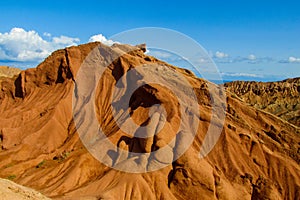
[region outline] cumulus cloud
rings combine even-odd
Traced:
[[[279,63],[300,63],[300,58],[294,57],[295,56],[290,56],[288,59],[280,60]]]
[[[214,53],[211,51],[209,51],[209,56],[213,58],[213,60],[217,63],[232,63],[233,61],[233,60],[230,55],[226,53],[221,51],[217,51]]]
[[[72,45],[76,45],[77,43],[77,42],[81,41],[77,38],[73,38],[65,36],[62,36],[58,37],[53,37],[52,39],[54,44],[61,45],[69,46]]]
[[[256,60],[256,56],[254,54],[250,54],[248,57],[248,60],[252,60],[250,61]]]
[[[216,52],[214,56],[217,58],[221,58],[220,59],[224,58],[228,58],[229,56],[229,55],[223,52],[217,51]]]
[[[255,63],[259,62],[259,59],[253,54],[251,54],[247,56],[238,56],[232,59],[234,60],[232,62],[236,63],[245,62],[251,63]]]
[[[69,46],[76,45],[79,40],[78,38],[74,38],[65,36],[56,37],[52,37],[50,33],[43,33],[44,36],[48,37],[48,40],[46,40],[40,36],[37,32],[33,30],[27,31],[21,28],[13,28],[8,32],[4,33],[0,33],[0,60],[8,62],[38,62],[46,57],[55,50]]]
[[[270,57],[261,57],[254,55],[256,54],[251,54],[244,56],[237,56],[239,55],[232,56],[222,51],[216,51],[214,54],[213,51],[209,51],[209,54],[213,59],[216,63],[230,64],[233,63],[243,63],[256,64],[265,63],[269,63],[274,61],[274,59]]]
[[[291,63],[300,63],[300,58],[297,58],[292,56],[288,58],[288,61]]]
[[[47,37],[51,37],[51,34],[47,32],[44,32],[43,35]]]
[[[115,43],[119,43],[111,40],[108,40],[106,37],[101,34],[96,34],[98,35],[94,35],[89,38],[89,42],[95,42],[97,41],[109,46],[113,45]]]

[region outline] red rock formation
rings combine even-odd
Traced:
[[[283,81],[275,82],[257,82],[237,81],[226,83],[225,86],[231,92],[235,94],[246,102],[255,107],[275,115],[299,127],[300,127],[300,78],[296,78],[292,79],[288,79]]]
[[[0,177],[5,178],[14,175],[15,182],[35,189],[50,197],[60,199],[77,199],[82,198],[109,199],[295,199],[300,196],[300,178],[299,153],[300,143],[299,128],[279,119],[273,115],[261,111],[228,94],[225,124],[217,144],[205,158],[199,159],[199,153],[203,140],[211,121],[211,99],[208,84],[217,91],[218,86],[197,78],[187,70],[176,68],[143,53],[143,49],[122,45],[116,45],[109,47],[99,43],[92,43],[56,51],[36,68],[23,71],[17,78],[6,78],[0,84],[0,146]],[[118,171],[102,164],[89,153],[79,138],[73,118],[72,107],[72,97],[77,73],[84,60],[95,47],[100,48],[99,61],[106,62],[115,52],[129,52],[114,61],[105,72],[97,85],[95,105],[98,121],[111,142],[126,150],[117,159],[127,159],[126,149],[137,152],[149,151],[149,144],[158,149],[166,146],[173,137],[178,143],[188,132],[177,132],[181,115],[178,102],[170,90],[160,85],[150,84],[136,90],[130,101],[131,117],[138,124],[146,123],[148,119],[148,105],[161,103],[168,114],[165,125],[154,139],[143,141],[130,137],[120,130],[113,119],[110,102],[115,84],[128,70],[144,64],[164,65],[185,77],[193,88],[197,96],[200,116],[195,115],[194,111],[190,111],[191,119],[199,121],[199,128],[192,144],[178,160],[157,171],[135,174]],[[184,83],[178,82],[178,87],[185,87]],[[91,77],[86,77],[86,81],[92,81]],[[157,154],[156,161],[161,159]],[[168,155],[177,153],[171,151]],[[122,137],[128,138],[122,141]]]

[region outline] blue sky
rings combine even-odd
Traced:
[[[160,27],[172,29],[186,34],[201,44],[213,58],[225,79],[270,80],[278,80],[290,77],[300,76],[300,1],[282,1],[270,0],[260,1],[256,0],[250,1],[139,1],[132,0],[128,1],[61,1],[35,1],[31,0],[21,1],[0,1],[0,64],[9,64],[21,67],[33,66],[51,51],[66,46],[88,42],[91,36],[101,34],[108,38],[113,35],[126,30],[141,27]],[[30,37],[37,34],[42,40],[33,47],[38,54],[27,60],[29,54],[33,55],[31,51],[21,53],[22,45],[18,47],[12,46],[20,44],[20,37],[15,43],[16,35],[28,34],[32,30]],[[10,37],[15,26],[23,30],[14,30],[14,37]],[[22,47],[27,48],[28,44],[24,42]]]

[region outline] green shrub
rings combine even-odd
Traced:
[[[36,167],[37,168],[41,168],[46,162],[44,159],[43,161],[39,163]]]
[[[14,175],[9,175],[7,178],[7,179],[12,180],[14,180],[16,177],[16,175],[12,174]]]

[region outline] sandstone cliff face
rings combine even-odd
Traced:
[[[0,84],[0,146],[0,178],[14,177],[15,182],[35,189],[55,199],[250,199],[297,199],[300,195],[300,158],[299,153],[300,143],[299,128],[248,105],[227,92],[226,118],[222,133],[215,147],[205,158],[199,159],[199,152],[206,133],[212,121],[211,95],[208,90],[208,84],[217,92],[218,86],[197,78],[188,71],[171,66],[152,57],[145,55],[142,49],[125,45],[116,45],[108,47],[100,43],[92,43],[56,51],[36,68],[22,71],[18,77],[4,79]],[[72,110],[72,97],[76,82],[76,76],[83,61],[96,46],[99,51],[97,60],[106,64],[115,52],[128,52],[111,63],[97,85],[95,99],[87,98],[82,102],[94,101],[98,121],[109,139],[114,145],[137,152],[145,152],[164,147],[173,137],[177,143],[186,132],[178,133],[179,120],[182,115],[178,108],[179,104],[171,91],[159,85],[150,84],[138,89],[131,98],[129,107],[132,118],[139,124],[147,122],[150,104],[163,104],[168,115],[165,125],[154,140],[138,140],[127,135],[119,129],[113,118],[110,99],[116,84],[122,76],[135,67],[151,63],[163,65],[184,76],[192,86],[197,96],[200,115],[192,110],[188,111],[190,120],[200,122],[194,142],[178,160],[157,171],[145,173],[127,173],[110,168],[96,160],[87,150],[79,138],[77,130],[81,127],[75,126]],[[180,87],[184,88],[185,84],[172,79]],[[95,79],[87,76],[84,81],[90,82]],[[167,156],[173,157],[176,153],[171,150]],[[121,152],[104,152],[111,155]],[[124,81],[123,88],[129,87]],[[125,156],[125,161],[132,159]]]
[[[299,127],[300,125],[300,78],[296,78],[292,79],[288,79],[283,81],[275,82],[257,82],[237,81],[225,84],[225,87],[231,92],[235,94],[249,104],[264,111],[269,112]]]

